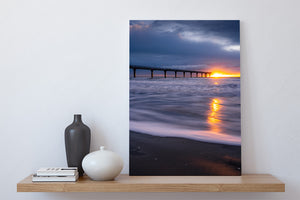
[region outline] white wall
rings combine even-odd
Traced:
[[[0,117],[1,199],[24,200],[43,199],[47,200],[56,199],[128,199],[237,199],[299,199],[300,193],[300,133],[299,123],[300,109],[300,82],[298,76],[300,72],[299,46],[300,24],[300,1],[284,0],[155,0],[115,1],[85,0],[29,0],[25,1],[1,0],[0,6]],[[271,173],[286,183],[286,193],[117,193],[84,193],[80,194],[64,193],[16,193],[16,183],[41,166],[66,166],[64,144],[64,128],[71,122],[73,113],[82,113],[84,121],[92,128],[92,150],[103,144],[121,155],[125,161],[124,173],[128,172],[129,85],[128,78],[129,32],[128,19],[241,19],[241,62],[242,84],[242,134],[243,144],[242,149],[243,173]]]

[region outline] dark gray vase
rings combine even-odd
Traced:
[[[65,146],[66,150],[67,162],[69,167],[78,167],[79,175],[81,176],[83,175],[82,162],[83,158],[89,153],[90,149],[90,143],[91,135],[89,127],[84,124],[81,119],[81,115],[74,115],[74,119],[73,123],[68,126],[65,130]]]

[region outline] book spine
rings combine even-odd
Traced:
[[[78,177],[78,173],[77,172],[75,176],[37,176],[35,173],[32,177],[32,182],[73,182],[77,181]]]
[[[71,171],[66,172],[62,171],[60,172],[37,172],[37,176],[74,176],[76,173],[76,171],[70,172]]]

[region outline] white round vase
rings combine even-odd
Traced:
[[[82,162],[82,166],[85,173],[93,180],[99,181],[114,180],[115,177],[119,175],[123,167],[123,162],[121,157],[117,154],[111,151],[107,150],[106,150],[104,146],[100,146],[100,150],[92,152],[85,156]]]

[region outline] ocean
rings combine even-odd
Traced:
[[[130,130],[138,133],[164,137],[174,137],[185,138],[212,143],[235,145],[241,145],[240,83],[240,78],[152,78],[138,77],[136,78],[130,78]]]

